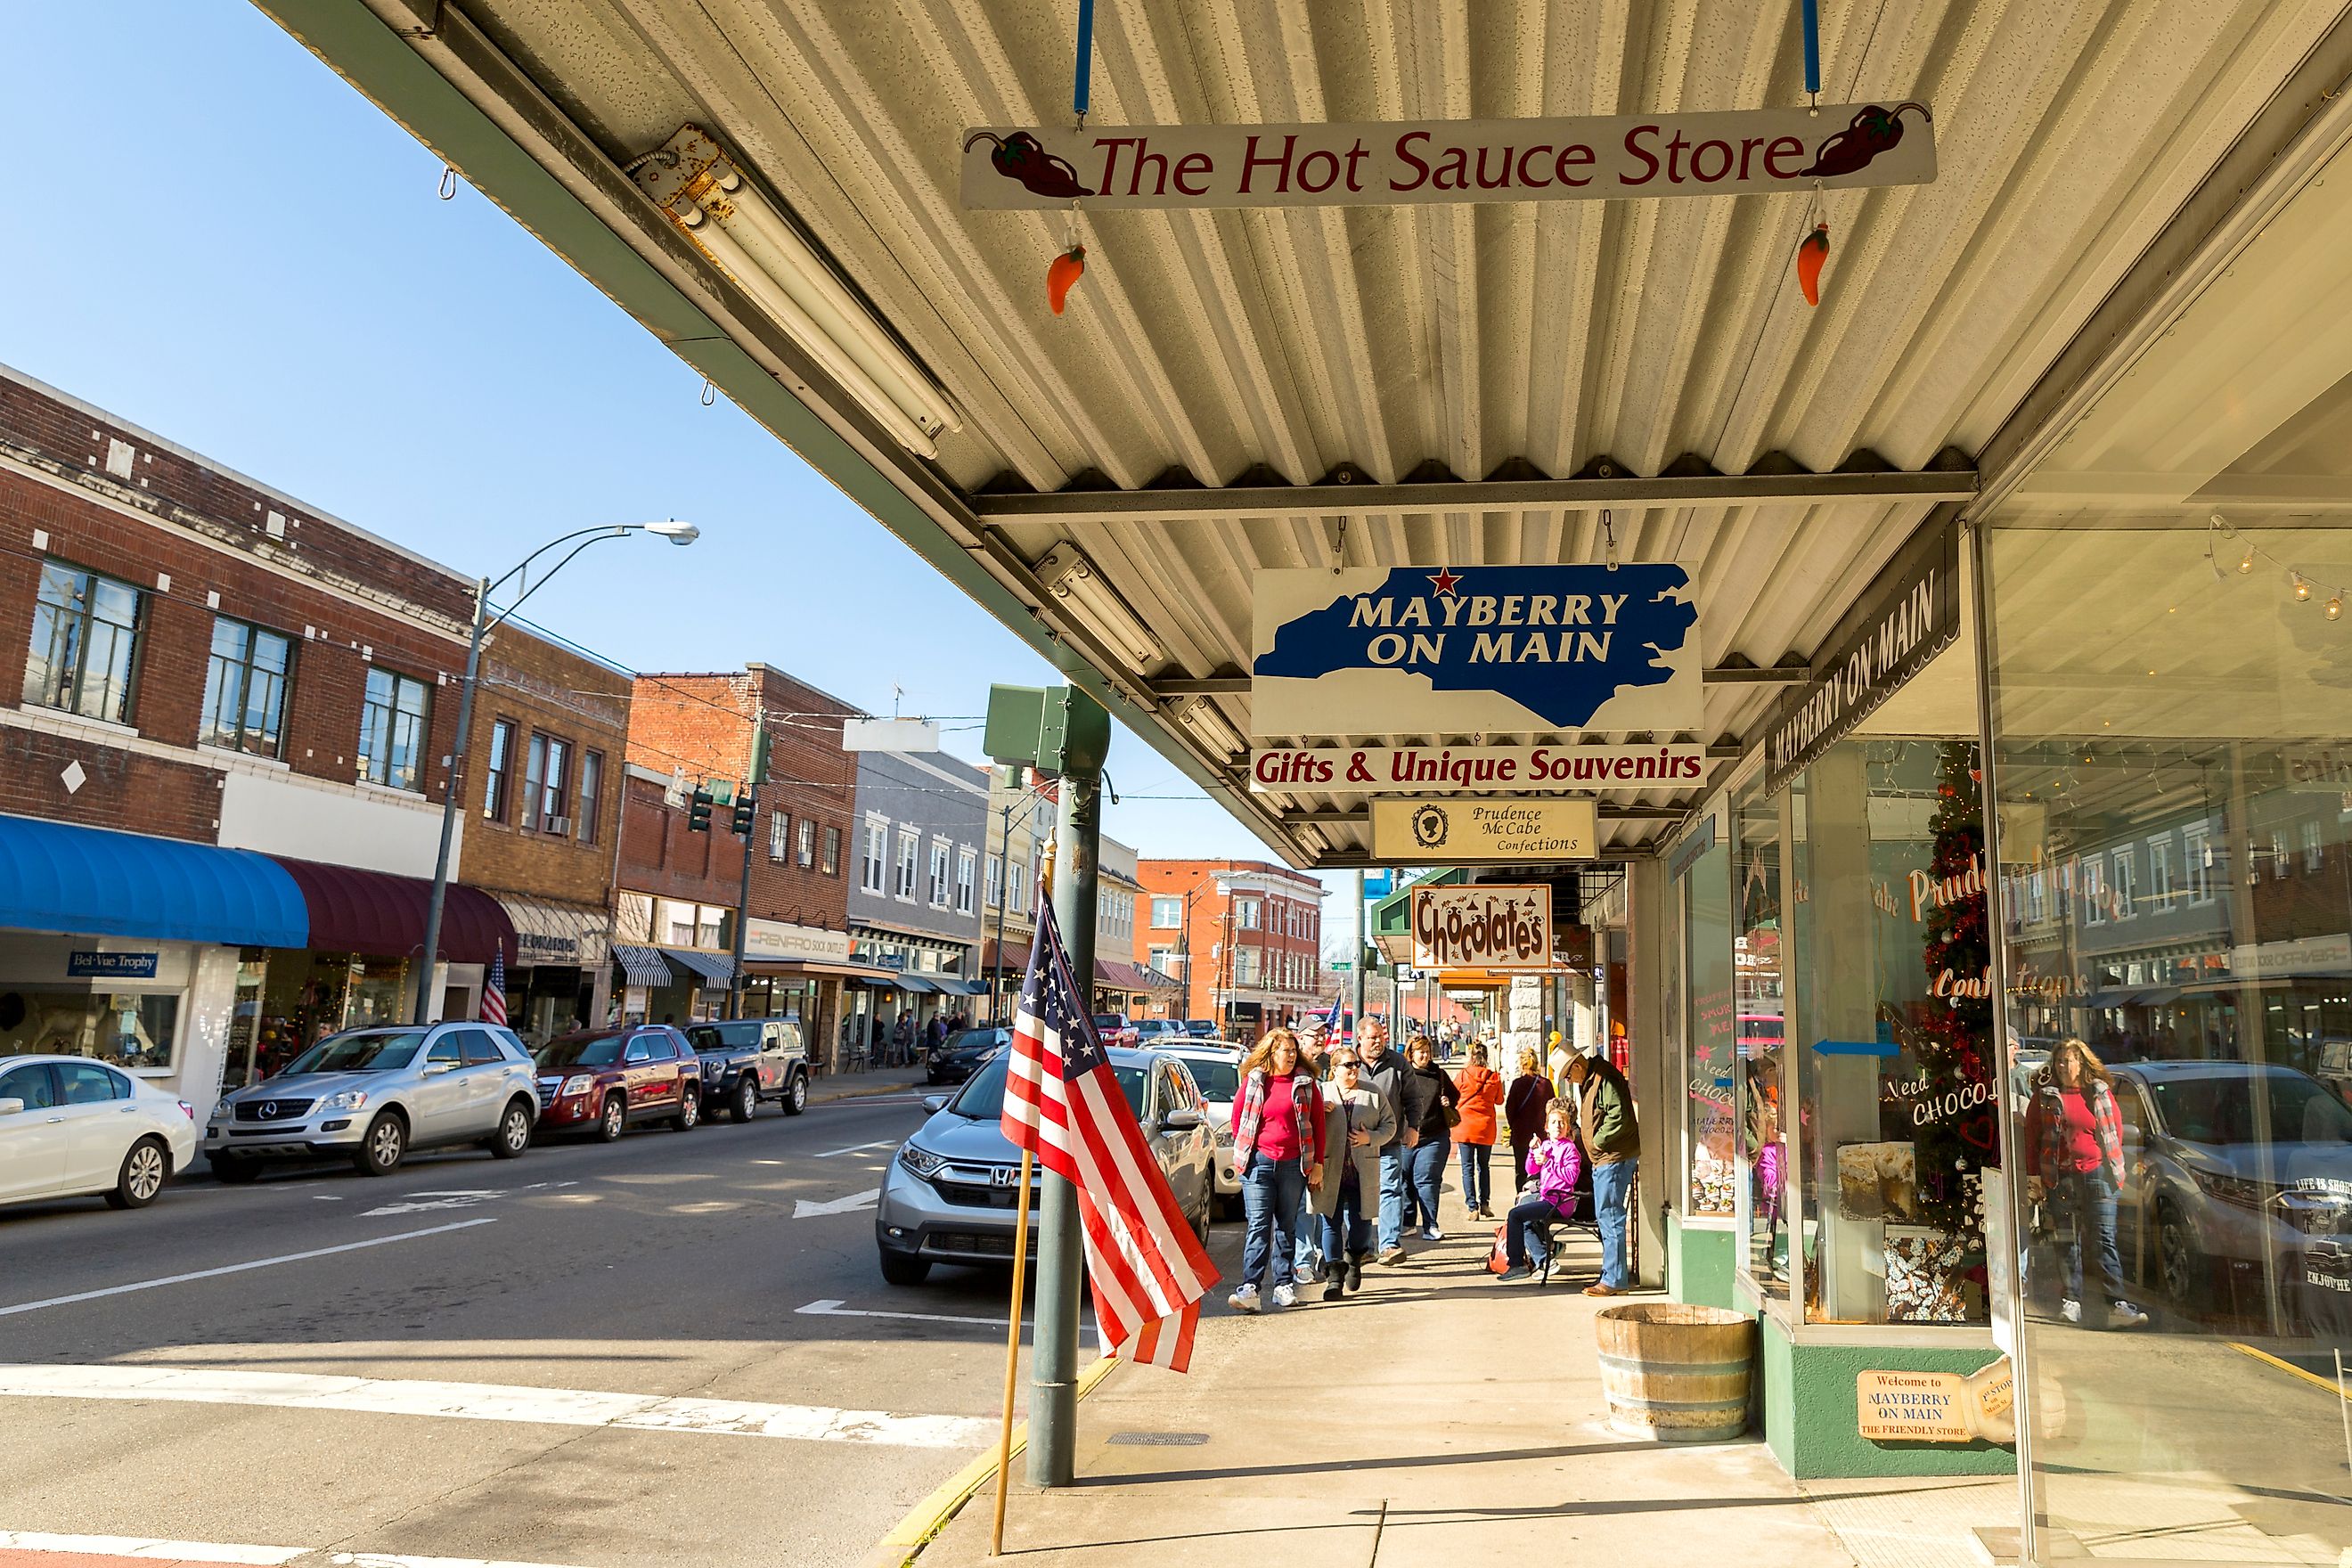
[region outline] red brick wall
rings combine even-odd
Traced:
[[[610,667],[531,636],[510,624],[500,628],[484,657],[462,799],[467,812],[463,866],[467,882],[493,890],[530,892],[600,908],[612,904],[616,836],[624,831],[621,800],[627,744],[632,678]],[[567,787],[572,828],[561,836],[524,826],[523,800],[530,741],[534,731],[565,741],[571,747]],[[504,811],[499,818],[484,815],[493,729],[500,719],[514,724]],[[584,757],[591,752],[601,754],[602,771],[593,840],[581,838]]]
[[[631,775],[625,787],[619,881],[623,889],[735,908],[740,889],[742,840],[725,830],[724,813],[713,811],[713,830],[705,834],[688,831],[686,808],[669,809],[663,802],[664,784]]]

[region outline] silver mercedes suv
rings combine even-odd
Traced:
[[[361,1028],[325,1037],[273,1077],[223,1097],[213,1110],[201,1145],[214,1174],[226,1184],[252,1181],[268,1159],[347,1157],[366,1175],[388,1175],[412,1149],[480,1142],[500,1158],[515,1158],[528,1148],[539,1110],[531,1056],[510,1029],[488,1024],[452,1021],[435,1025]]]

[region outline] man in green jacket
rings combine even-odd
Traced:
[[[1576,1109],[1578,1134],[1591,1169],[1595,1215],[1603,1251],[1601,1279],[1584,1293],[1602,1297],[1625,1293],[1633,1282],[1625,1260],[1631,1186],[1639,1152],[1639,1133],[1632,1090],[1622,1072],[1603,1057],[1598,1042],[1582,1047],[1570,1058],[1567,1076]]]

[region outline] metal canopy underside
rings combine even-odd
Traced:
[[[1828,194],[1832,247],[1818,310],[1798,297],[1787,263],[1807,220],[1802,197],[1087,215],[1087,269],[1064,318],[1045,310],[1044,266],[1069,237],[1061,214],[962,211],[955,195],[962,130],[1066,117],[1071,8],[1040,0],[262,0],[261,4],[988,608],[1097,693],[1295,864],[1357,865],[1367,851],[1359,800],[1244,792],[1216,730],[1247,734],[1252,578],[1267,567],[1596,560],[1605,506],[1626,559],[1675,559],[1693,574],[1710,679],[1700,740],[1724,747],[1751,734],[1853,598],[1932,509],[1974,494],[1978,454],[2338,16],[2340,5],[2190,0],[2004,0],[1823,6],[1824,96],[1931,101],[1941,174],[1933,184]],[[1515,0],[1404,6],[1381,0],[1107,4],[1097,17],[1092,117],[1102,124],[1482,118],[1724,109],[1802,101],[1790,5]],[[965,413],[929,462],[897,447],[677,232],[620,171],[689,121],[706,128],[801,224]],[[1160,639],[1167,658],[1133,669],[1052,601],[1037,565],[1073,542]],[[1603,853],[1655,846],[1694,792],[1604,796]],[[1448,744],[1551,736],[1392,736]],[[1223,722],[1196,728],[1176,710],[1196,702]],[[1283,736],[1279,743],[1355,743],[1373,736]]]

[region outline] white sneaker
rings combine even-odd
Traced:
[[[1272,1305],[1276,1309],[1288,1309],[1296,1304],[1295,1288],[1289,1284],[1279,1284],[1275,1287],[1272,1293]]]
[[[1302,1268],[1297,1271],[1297,1282],[1303,1285],[1310,1285],[1321,1282],[1324,1277],[1324,1269],[1319,1262],[1311,1261]]]
[[[1255,1313],[1260,1310],[1258,1291],[1255,1285],[1243,1285],[1229,1297],[1229,1305],[1237,1311],[1247,1313]]]
[[[2083,1316],[2080,1302],[2073,1298],[2062,1300],[2060,1310],[2062,1318],[2068,1323],[2079,1324]]]
[[[2110,1327],[2121,1329],[2134,1329],[2144,1327],[2149,1321],[2148,1315],[2129,1302],[2118,1300],[2111,1304]]]
[[[1423,1227],[1421,1233],[1423,1239],[1433,1242],[1444,1240],[1444,1231],[1437,1225],[1430,1225]]]

